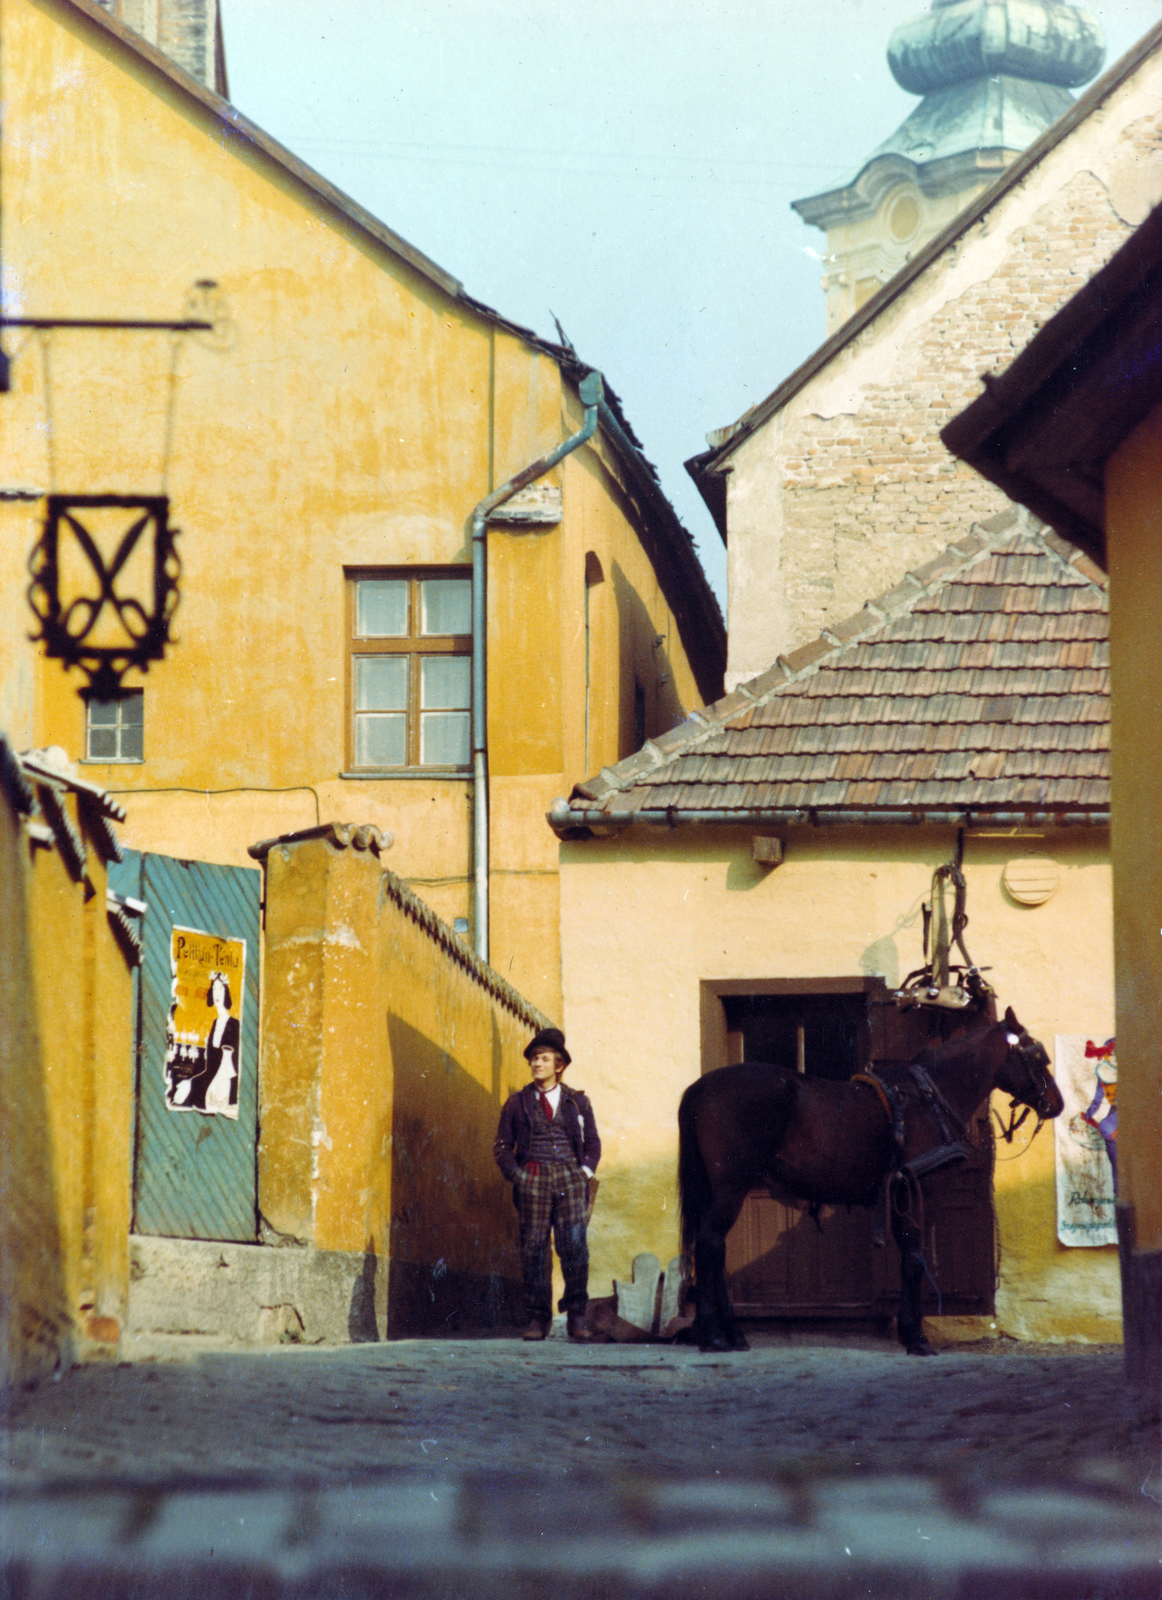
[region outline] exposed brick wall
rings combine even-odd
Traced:
[[[731,674],[763,671],[778,651],[796,647],[859,609],[867,597],[898,581],[908,568],[927,561],[968,529],[1008,506],[1004,496],[947,453],[938,431],[979,393],[982,373],[1003,371],[1039,328],[1118,250],[1136,223],[1120,214],[1110,186],[1079,160],[1077,169],[1022,223],[1013,224],[1013,208],[1022,205],[1022,188],[1010,192],[885,309],[736,454],[728,487],[731,542],[746,580],[731,583]],[[1130,159],[1146,162],[1162,154],[1162,112],[1130,121],[1118,139],[1118,170]],[[974,251],[991,258],[1006,227],[1009,234],[989,276],[971,271]],[[838,388],[849,365],[853,379],[850,393]],[[963,275],[967,286],[957,294],[952,285]]]

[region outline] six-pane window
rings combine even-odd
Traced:
[[[444,571],[351,576],[351,686],[353,766],[358,769],[425,767],[445,770],[469,767],[471,759],[471,578]]]
[[[95,762],[139,762],[143,760],[143,690],[129,690],[112,699],[88,698],[86,710],[86,759]]]

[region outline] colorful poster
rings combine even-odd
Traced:
[[[1055,1076],[1064,1100],[1064,1110],[1054,1122],[1056,1149],[1057,1228],[1059,1241],[1066,1246],[1097,1246],[1117,1243],[1115,1215],[1116,1182],[1117,1074],[1115,1040],[1075,1035],[1055,1038]]]
[[[165,1068],[167,1108],[176,1112],[189,1111],[237,1119],[239,1078],[242,1069],[240,1043],[246,955],[245,939],[222,939],[199,930],[173,926],[171,948],[172,986],[167,1026]]]

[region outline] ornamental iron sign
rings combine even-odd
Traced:
[[[32,577],[27,596],[41,629],[30,637],[44,641],[47,656],[79,668],[89,676],[91,692],[100,699],[113,699],[119,692],[123,675],[133,667],[147,672],[150,662],[163,659],[178,598],[179,558],[174,545],[178,531],[169,524],[169,497],[105,494],[71,495],[49,494],[44,528],[28,562]]]

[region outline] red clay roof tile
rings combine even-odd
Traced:
[[[699,717],[652,743],[665,759],[630,759],[573,792],[574,811],[594,808],[591,793],[607,811],[692,810],[875,808],[1108,809],[1108,609],[1106,593],[1058,536],[1007,517],[995,531],[980,529],[843,623],[798,650]]]

